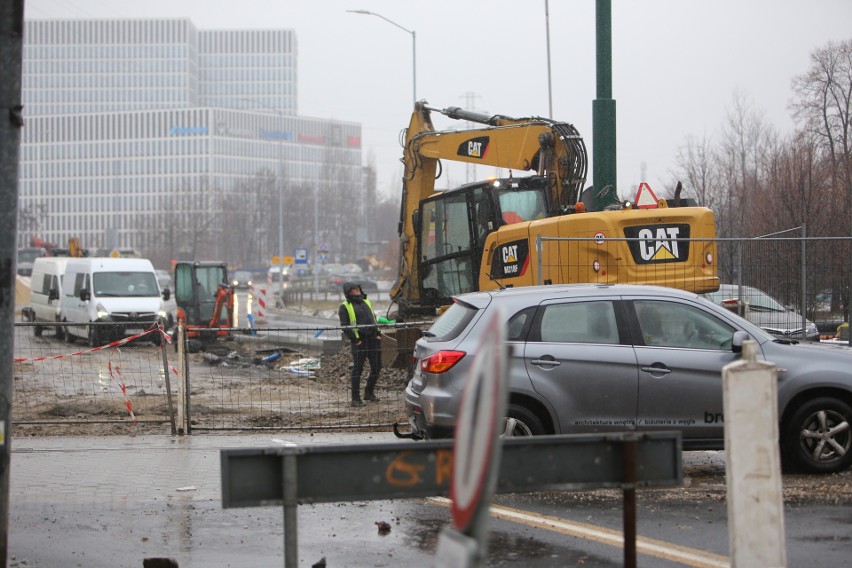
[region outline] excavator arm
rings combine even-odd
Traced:
[[[405,135],[403,161],[405,167],[398,233],[400,237],[400,261],[397,280],[391,291],[391,296],[398,305],[401,313],[416,313],[418,305],[422,304],[418,258],[419,250],[418,234],[423,222],[420,209],[422,202],[435,194],[435,182],[441,173],[441,160],[445,160],[504,168],[514,172],[532,172],[545,181],[548,195],[546,217],[573,212],[586,179],[587,155],[583,139],[572,125],[540,117],[514,118],[501,115],[485,115],[454,107],[443,109],[431,107],[424,101],[417,102]],[[431,118],[433,110],[453,119],[483,125],[473,129],[435,131]],[[425,304],[424,309],[428,314],[430,306]]]

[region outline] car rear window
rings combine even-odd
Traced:
[[[439,317],[429,329],[427,333],[427,339],[434,341],[445,341],[455,339],[467,326],[477,312],[477,308],[471,305],[461,301],[456,301]]]

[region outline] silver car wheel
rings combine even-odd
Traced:
[[[852,444],[852,434],[849,423],[842,414],[831,410],[818,410],[810,415],[802,423],[802,429],[800,435],[800,442],[804,451],[815,461],[831,460],[842,457],[849,451]]]
[[[511,417],[506,417],[504,420],[504,424],[503,431],[500,438],[511,437],[533,436],[533,433],[528,425],[518,419]]]

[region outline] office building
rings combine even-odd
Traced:
[[[23,96],[25,123],[22,137],[19,202],[19,247],[36,237],[62,246],[69,238],[77,237],[87,249],[134,248],[162,264],[163,258],[190,257],[222,258],[237,263],[249,263],[323,243],[343,253],[356,241],[331,215],[352,215],[353,211],[327,211],[325,205],[333,195],[362,195],[361,129],[358,123],[297,116],[297,49],[293,30],[197,30],[189,19],[152,20],[36,20],[26,21],[23,64]]]

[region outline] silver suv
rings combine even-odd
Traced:
[[[470,369],[485,313],[500,307],[508,317],[509,369],[509,403],[504,434],[521,435],[681,430],[684,450],[721,449],[724,442],[721,368],[740,357],[742,342],[750,338],[758,343],[759,357],[778,365],[778,395],[781,441],[785,464],[816,472],[834,472],[846,469],[852,461],[852,349],[843,346],[800,343],[776,337],[731,312],[695,294],[664,287],[624,285],[559,285],[515,288],[461,295],[416,343],[414,375],[406,387],[405,406],[414,437],[435,438],[451,436],[463,383]]]

